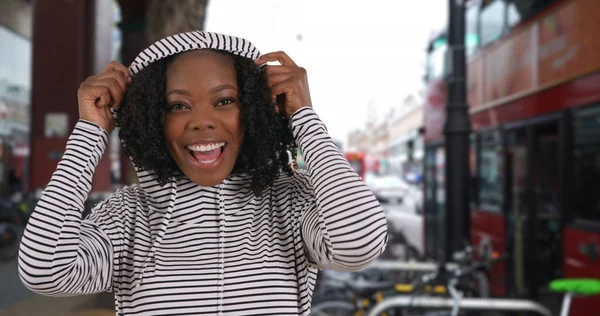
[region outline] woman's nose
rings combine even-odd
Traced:
[[[216,112],[212,106],[206,106],[193,111],[192,111],[190,119],[188,123],[188,128],[195,130],[215,129],[217,125],[218,120],[216,116]]]

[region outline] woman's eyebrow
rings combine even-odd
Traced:
[[[169,95],[176,94],[186,95],[189,96],[190,94],[191,93],[187,90],[179,89],[172,89],[166,93],[165,97],[168,97]]]
[[[231,85],[225,84],[227,85],[222,85],[211,88],[209,91],[212,94],[214,94],[228,89],[237,90],[237,88]]]

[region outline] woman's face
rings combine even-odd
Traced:
[[[240,103],[233,57],[203,50],[197,50],[181,54],[168,66],[166,76],[166,105],[168,109],[164,123],[164,132],[169,152],[183,173],[194,182],[203,186],[212,186],[221,183],[233,170],[243,140],[244,132],[240,117]]]

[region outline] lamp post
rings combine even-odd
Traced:
[[[446,108],[447,114],[446,123],[444,127],[445,140],[446,168],[445,172],[446,176],[445,186],[446,198],[446,234],[445,238],[446,244],[446,261],[451,260],[452,253],[460,249],[464,246],[463,242],[469,240],[470,231],[469,188],[469,134],[471,130],[466,97],[466,68],[465,45],[465,0],[449,0],[449,12],[447,64],[449,67],[446,79],[448,95]]]

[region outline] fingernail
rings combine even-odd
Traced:
[[[131,83],[132,81],[132,77],[128,77],[127,80],[128,83]]]

